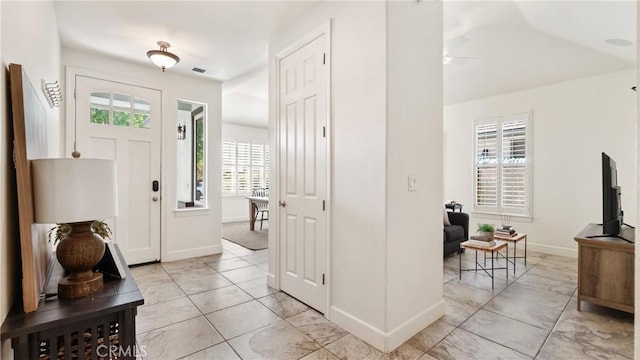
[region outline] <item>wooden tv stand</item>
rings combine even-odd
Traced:
[[[578,243],[578,293],[577,310],[581,309],[581,301],[583,301],[620,310],[634,314],[634,244],[614,237],[605,237],[589,238],[589,236],[597,235],[602,233],[602,226],[597,224],[589,224],[574,238]],[[621,236],[632,241],[635,239],[635,230],[624,225]]]

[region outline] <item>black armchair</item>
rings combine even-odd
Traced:
[[[447,212],[448,218],[451,225],[444,225],[443,235],[444,247],[444,256],[447,256],[453,253],[462,252],[463,249],[460,248],[460,243],[468,240],[469,236],[468,230],[469,228],[469,216],[467,213],[455,212]]]

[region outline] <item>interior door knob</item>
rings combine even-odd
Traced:
[[[284,208],[285,206],[286,208],[286,202],[284,201],[279,201],[279,206]]]

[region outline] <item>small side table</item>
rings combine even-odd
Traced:
[[[499,251],[506,248],[506,258],[508,262],[508,243],[506,241],[496,240],[494,246],[490,247],[484,247],[471,244],[467,241],[461,243],[459,247],[475,250],[475,269],[462,269],[462,252],[459,253],[459,278],[461,281],[462,271],[478,271],[478,269],[482,270],[492,278],[492,291],[494,288],[494,271],[504,269],[506,270],[506,276],[508,281],[508,263],[505,263],[505,267],[498,268],[494,267],[494,258],[498,255],[502,256]],[[484,252],[485,258],[485,263],[481,266],[478,261],[478,251]],[[491,268],[486,268],[486,254],[491,252]],[[491,273],[488,273],[490,269]]]
[[[443,206],[445,206],[445,208],[454,212],[457,210],[460,212],[462,212],[463,205],[459,203],[447,203]]]
[[[508,236],[494,233],[494,239],[504,240],[508,242],[513,243],[514,247],[512,261],[507,259],[507,260],[513,264],[514,268],[514,275],[516,272],[516,259],[524,259],[524,266],[526,266],[527,244],[527,233],[520,233],[515,236]],[[524,240],[524,256],[517,256],[517,243],[522,240]]]

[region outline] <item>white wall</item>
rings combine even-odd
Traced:
[[[573,238],[587,223],[602,222],[601,167],[601,152],[606,152],[617,162],[618,180],[623,189],[622,202],[626,221],[634,223],[636,216],[636,191],[637,111],[636,104],[637,94],[630,89],[636,82],[636,69],[590,77],[468,102],[446,106],[444,112],[444,199],[454,199],[465,205],[464,212],[471,212],[473,201],[473,119],[524,112],[533,109],[533,222],[519,222],[512,218],[512,222],[518,231],[528,233],[529,249],[558,255],[577,256],[577,247]],[[500,223],[500,219],[487,219],[471,213],[470,227],[474,227],[480,222]]]
[[[223,195],[221,208],[222,212],[222,222],[249,221],[249,208],[248,201],[245,197],[245,195],[239,196],[229,196]],[[257,140],[269,145],[268,138],[268,129],[264,128],[245,126],[223,123],[222,126],[222,138],[231,138]]]
[[[52,81],[60,80],[60,42],[57,29],[57,22],[52,2],[9,2],[1,1],[0,6],[2,71],[0,71],[0,111],[2,118],[0,125],[0,167],[2,171],[0,178],[0,188],[3,195],[0,214],[0,319],[4,320],[10,308],[16,299],[20,284],[18,276],[19,256],[19,238],[17,222],[17,203],[15,185],[15,173],[10,154],[10,142],[13,137],[9,132],[10,113],[8,103],[6,69],[10,63],[21,64],[35,89],[39,89],[41,80]],[[49,153],[52,157],[61,154],[61,146],[59,126],[60,118],[60,110],[50,108],[43,94],[39,92],[40,99],[45,107],[47,115]],[[13,357],[9,341],[2,341],[1,358],[8,359]]]
[[[393,349],[444,314],[442,278],[443,261],[442,220],[442,115],[443,111],[442,24],[442,2],[388,2],[387,127],[387,204],[386,208],[387,226],[387,286],[386,293],[387,331],[389,335],[389,349]],[[417,177],[417,191],[408,191],[408,175]]]
[[[330,215],[330,242],[328,283],[330,295],[327,315],[329,319],[380,349],[388,351],[432,321],[432,315],[443,309],[432,302],[442,301],[442,276],[427,277],[442,272],[441,197],[441,179],[429,175],[429,162],[414,161],[387,167],[395,157],[417,156],[410,148],[432,150],[436,168],[441,164],[442,96],[441,51],[442,19],[441,4],[406,2],[400,5],[383,2],[325,2],[270,41],[270,78],[275,79],[277,54],[313,31],[331,22],[331,113],[329,137],[331,156],[330,198],[328,204]],[[277,235],[272,226],[269,233],[269,282],[275,286]],[[406,194],[406,176],[414,171],[424,184],[422,192]],[[276,149],[276,102],[273,96],[270,102],[270,139],[272,149]],[[420,222],[411,214],[406,220],[403,216],[418,207],[427,207],[426,216],[434,219]],[[277,202],[270,201],[270,214],[273,223],[277,223],[278,211]],[[387,59],[390,50],[398,50],[417,59],[402,59],[402,54]],[[431,231],[439,244],[433,249],[427,249]],[[276,152],[272,151],[270,173],[275,173]],[[388,88],[386,80],[396,76],[401,77]],[[419,94],[403,99],[408,90],[417,90]],[[412,28],[426,37],[416,43],[417,35],[411,32]],[[270,94],[277,93],[275,81],[270,81]],[[423,95],[432,96],[421,104],[416,100]],[[402,281],[415,276],[410,285],[403,286]],[[416,64],[424,60],[435,66],[425,69],[425,63]],[[432,222],[435,226],[425,230],[424,224]],[[402,144],[402,137],[408,134],[409,142]],[[271,190],[272,198],[277,190],[274,183]],[[402,17],[406,17],[411,21],[404,25]],[[425,191],[431,186],[437,187],[433,192]],[[387,24],[396,30],[387,32]],[[419,83],[414,82],[413,75],[420,79]],[[394,42],[387,49],[387,41]]]
[[[64,48],[62,52],[62,61],[63,65],[103,74],[107,78],[161,90],[162,94],[162,163],[161,194],[162,198],[161,213],[162,226],[161,255],[162,261],[169,261],[221,252],[220,171],[221,144],[220,139],[221,87],[218,81],[178,75],[168,70],[164,73],[154,65],[144,66],[106,57]],[[207,181],[206,185],[208,208],[202,209],[184,209],[176,211],[177,200],[176,195],[177,144],[176,135],[177,103],[178,99],[208,104],[206,152]]]

